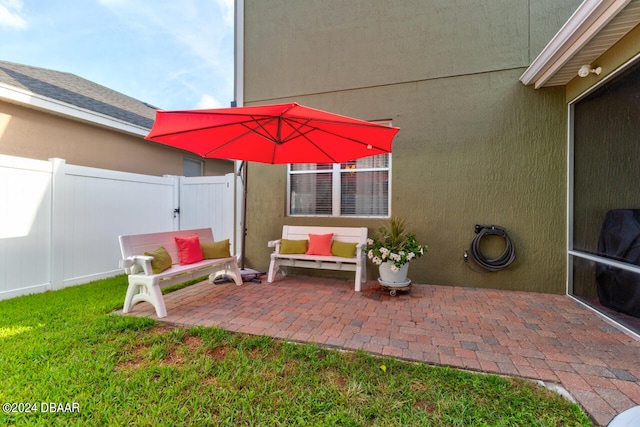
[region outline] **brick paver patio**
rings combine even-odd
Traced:
[[[264,278],[260,284],[248,282],[240,287],[230,283],[215,286],[205,282],[165,295],[168,316],[161,321],[182,325],[216,326],[231,331],[320,344],[352,350],[361,349],[372,353],[416,361],[486,372],[524,377],[562,386],[599,425],[606,425],[618,413],[640,404],[640,340],[609,323],[568,296],[508,291],[426,285],[413,285],[411,292],[393,297],[381,290],[377,282],[364,284],[362,293],[353,292],[353,281],[301,276],[289,276],[269,285]],[[131,315],[157,318],[150,304],[142,303],[135,306]]]

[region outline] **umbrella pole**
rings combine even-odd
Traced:
[[[246,252],[245,247],[247,230],[246,226],[247,210],[247,201],[248,183],[247,179],[248,177],[247,168],[248,166],[246,161],[243,161],[241,167],[242,171],[243,191],[243,200],[242,221],[242,225],[241,230],[242,234],[241,239],[241,269],[244,270],[245,268],[245,258]]]
[[[247,230],[246,226],[247,210],[248,179],[248,162],[244,160],[241,166],[242,171],[243,191],[243,198],[242,221],[241,229],[242,234],[241,239],[241,274],[243,282],[248,281],[260,283],[259,277],[265,273],[251,269],[245,268],[246,249],[245,249]]]

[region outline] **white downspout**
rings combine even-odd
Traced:
[[[234,106],[241,107],[244,105],[244,0],[235,0],[235,5],[234,16],[235,20],[234,39]],[[235,210],[235,222],[234,245],[236,256],[239,258],[243,251],[242,247],[244,228],[243,220],[244,216],[244,205],[243,201],[244,189],[244,184],[240,176],[240,170],[241,162],[235,160]]]
[[[235,0],[235,26],[234,49],[234,96],[235,106],[240,107],[244,106],[244,0]]]

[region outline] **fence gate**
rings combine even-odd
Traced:
[[[234,220],[234,173],[223,176],[187,177],[179,177],[179,202],[176,214],[179,219],[179,229],[213,228],[214,240],[230,239],[232,244],[231,253],[235,250],[233,246]]]

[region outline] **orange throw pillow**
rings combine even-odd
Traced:
[[[319,255],[332,256],[331,247],[331,241],[333,236],[333,232],[329,234],[318,235],[314,234],[309,234],[309,244],[308,249],[306,253],[308,255]]]
[[[179,261],[179,265],[184,265],[194,263],[203,260],[203,256],[202,251],[197,233],[192,235],[183,238],[179,237],[175,237],[175,241],[178,249]]]

